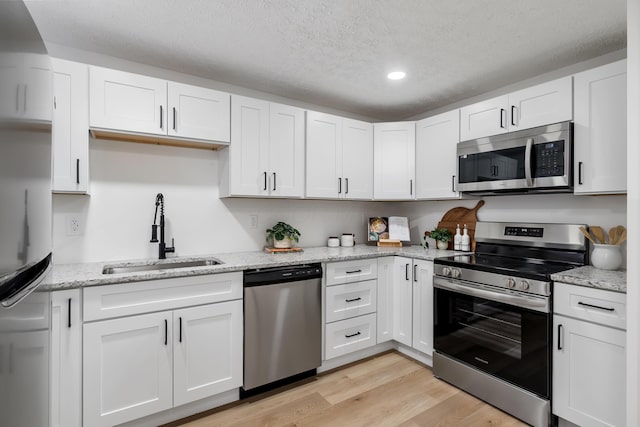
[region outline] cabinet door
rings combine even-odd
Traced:
[[[205,140],[224,142],[230,142],[230,94],[205,88],[172,82],[168,82],[168,96],[169,118],[168,135]]]
[[[269,144],[268,148],[269,164],[269,191],[271,196],[290,197],[302,197],[304,193],[304,168],[305,164],[304,153],[304,110],[281,104],[269,103]]]
[[[175,311],[173,316],[174,344],[174,405],[177,406],[242,386],[243,360],[242,349],[243,341],[242,300],[237,300]]]
[[[53,292],[51,297],[52,305],[51,318],[50,391],[50,427],[82,427],[82,321],[80,313],[80,289],[69,290]]]
[[[306,119],[306,196],[312,198],[339,198],[342,194],[342,180],[341,176],[342,170],[342,119],[339,117],[307,110]]]
[[[0,117],[7,118],[14,118],[19,117],[22,113],[22,84],[23,78],[22,73],[24,60],[22,54],[14,54],[3,52],[0,56]]]
[[[554,315],[553,386],[553,414],[581,426],[626,426],[626,369],[625,332],[620,330],[562,316]]]
[[[627,145],[626,80],[626,59],[587,71],[575,75],[574,174],[574,194],[591,194],[626,193],[627,189],[626,177],[627,173],[626,154]]]
[[[32,120],[47,121],[51,121],[53,108],[52,103],[52,73],[51,60],[47,55],[35,54],[26,54],[23,71],[24,75],[23,98],[22,108],[25,118]]]
[[[373,179],[374,155],[373,124],[344,118],[343,120],[342,147],[342,174],[344,189],[344,198],[352,200],[371,200],[373,197]]]
[[[415,198],[415,122],[396,122],[394,123],[374,123],[374,198],[385,200],[410,200]]]
[[[145,76],[92,66],[90,70],[90,114],[89,123],[91,127],[111,129],[132,132],[137,132],[162,135],[167,135],[167,81]]]
[[[433,318],[434,314],[433,295],[433,262],[422,260],[413,260],[413,348],[431,356],[433,351]]]
[[[232,100],[231,133],[231,145],[229,149],[229,167],[231,194],[235,195],[256,196],[267,196],[269,192],[268,149],[269,127],[269,103],[261,100],[233,95]]]
[[[89,145],[88,122],[89,109],[88,78],[88,65],[76,63],[53,58],[54,76],[53,84],[54,92],[54,104],[52,138],[53,148],[53,192],[59,192],[88,193],[89,165]]]
[[[412,346],[412,326],[413,324],[412,311],[413,306],[412,301],[413,286],[412,285],[412,272],[413,266],[412,259],[401,257],[395,257],[395,279],[393,285],[393,339],[407,346]]]
[[[507,111],[509,100],[508,95],[494,98],[464,107],[460,109],[460,140],[465,141],[478,138],[506,133],[508,130],[508,124]]]
[[[121,318],[84,324],[83,339],[83,425],[95,427],[111,426],[129,421],[171,408],[173,404],[172,369],[172,316],[170,312],[160,312],[145,315]]]
[[[509,94],[509,131],[515,131],[565,121],[573,120],[572,99],[572,76],[563,78],[541,84]]]
[[[457,157],[456,150],[460,132],[460,111],[456,110],[422,120],[416,123],[416,199],[444,199],[459,198],[459,193],[454,190],[455,178],[457,167]]]
[[[377,299],[377,343],[393,340],[394,310],[394,283],[396,276],[395,261],[395,257],[382,257],[378,259],[378,277],[377,284],[378,288]]]

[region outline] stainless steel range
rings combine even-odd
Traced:
[[[553,285],[549,275],[586,264],[588,256],[587,242],[576,224],[534,224],[478,222],[476,229],[476,252],[471,255],[459,255],[435,259],[434,264],[434,350],[433,371],[436,376],[455,385],[534,426],[549,426],[551,422],[551,376],[552,298]]]

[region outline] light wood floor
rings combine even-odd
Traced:
[[[264,394],[211,411],[205,416],[191,421],[185,420],[170,425],[189,427],[240,426],[363,426],[449,426],[494,427],[526,425],[495,408],[435,378],[429,368],[393,351],[326,373],[276,393]]]

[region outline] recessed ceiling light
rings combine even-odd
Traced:
[[[396,71],[392,72],[387,75],[388,79],[393,80],[399,80],[405,78],[406,74],[405,72],[401,71]]]

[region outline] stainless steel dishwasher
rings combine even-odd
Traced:
[[[319,263],[293,266],[248,270],[244,271],[244,385],[240,396],[248,396],[306,376],[314,375],[321,362],[321,290],[322,268]]]

